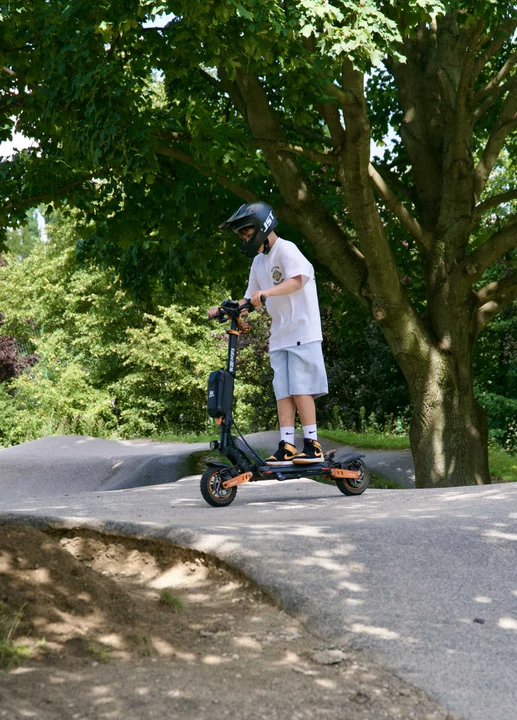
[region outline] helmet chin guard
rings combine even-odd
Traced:
[[[268,237],[262,243],[257,237],[257,232],[248,240],[243,239],[239,248],[240,252],[246,257],[252,260],[258,252],[262,244],[264,247],[263,253],[268,254],[270,249]]]
[[[231,228],[235,233],[246,228],[253,228],[255,233],[247,240],[242,240],[240,250],[244,255],[250,259],[254,258],[263,244],[264,246],[264,254],[269,253],[269,244],[268,237],[278,223],[276,216],[272,208],[264,202],[257,202],[242,205],[229,219],[219,226],[222,229]]]

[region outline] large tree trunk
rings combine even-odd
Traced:
[[[411,446],[414,457],[417,487],[461,486],[490,483],[488,460],[488,427],[484,411],[474,398],[472,382],[470,353],[454,354],[432,349],[425,374],[409,372],[408,379],[414,407],[410,433]]]

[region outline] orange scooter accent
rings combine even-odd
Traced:
[[[222,485],[223,488],[226,489],[245,483],[250,481],[253,475],[251,472],[246,472],[228,480],[223,482]]]
[[[331,468],[330,473],[331,477],[338,478],[350,478],[359,479],[361,476],[361,471],[355,471],[351,470],[336,468]]]

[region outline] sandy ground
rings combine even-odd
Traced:
[[[145,720],[153,718],[211,719],[244,718],[261,720],[310,718],[436,720],[452,719],[430,698],[369,661],[362,653],[345,647],[330,648],[304,629],[302,622],[285,614],[249,581],[211,557],[158,542],[104,535],[84,530],[42,532],[31,527],[0,525],[0,656],[6,664],[6,637],[15,648],[19,664],[0,669],[0,718],[51,720]],[[20,620],[14,629],[13,616]]]

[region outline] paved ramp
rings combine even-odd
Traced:
[[[144,440],[118,441],[79,436],[52,436],[0,450],[0,501],[20,497],[44,497],[130,488],[174,482],[191,472],[191,454],[197,450],[208,449],[207,443],[162,443]]]

